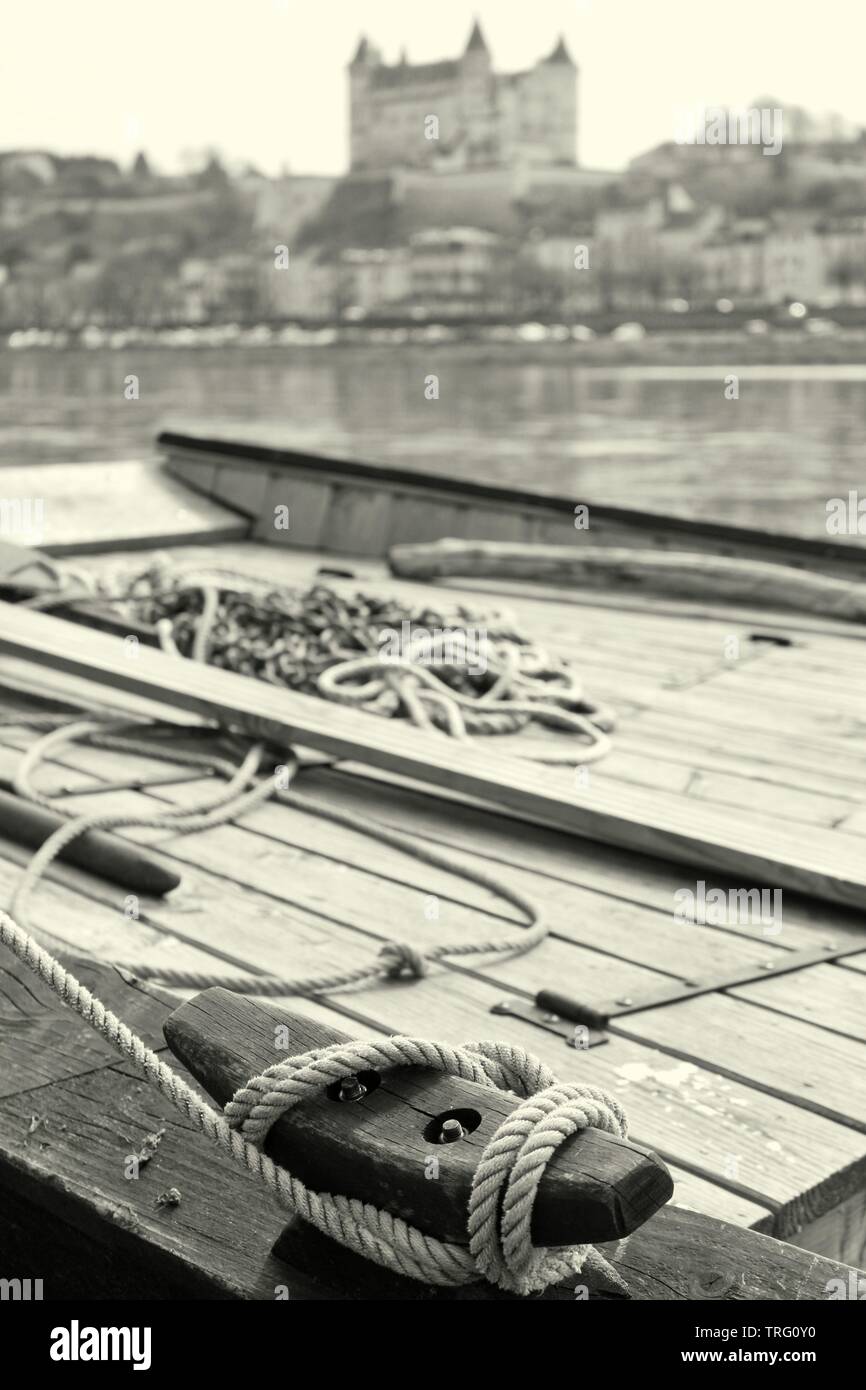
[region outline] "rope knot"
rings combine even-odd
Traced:
[[[626,1117],[615,1099],[596,1087],[560,1083],[545,1065],[521,1049],[503,1043],[473,1042],[460,1048],[402,1035],[362,1042],[335,1043],[277,1063],[242,1087],[225,1107],[227,1124],[249,1145],[261,1145],[279,1117],[336,1080],[364,1069],[380,1071],[394,1067],[419,1066],[527,1097],[499,1124],[484,1150],[474,1174],[468,1208],[469,1247],[437,1240],[384,1209],[345,1196],[312,1192],[285,1170],[273,1167],[273,1186],[292,1211],[352,1250],[406,1276],[439,1285],[459,1285],[485,1279],[505,1290],[522,1294],[536,1293],[581,1271],[585,1265],[603,1268],[609,1280],[625,1289],[617,1274],[590,1244],[538,1249],[531,1244],[531,1217],[539,1186],[556,1149],[577,1131],[592,1126],[626,1137]],[[402,944],[389,942],[396,959]]]
[[[470,1250],[479,1273],[496,1286],[526,1296],[580,1272],[589,1257],[592,1264],[604,1263],[607,1275],[624,1288],[619,1277],[588,1244],[551,1249],[533,1247],[531,1236],[531,1221],[536,1196],[548,1165],[557,1149],[574,1133],[592,1126],[626,1138],[626,1116],[616,1100],[600,1089],[582,1084],[553,1082],[533,1091],[532,1079],[528,1073],[523,1078],[529,1097],[501,1123],[485,1150],[475,1172],[469,1206]],[[483,1044],[484,1051],[498,1060],[501,1049],[495,1045]]]
[[[427,961],[422,953],[409,943],[396,941],[389,941],[382,946],[379,955],[385,964],[385,972],[388,978],[395,979],[406,977],[422,978],[428,971]]]

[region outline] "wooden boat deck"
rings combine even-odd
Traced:
[[[536,1052],[562,1076],[600,1084],[621,1097],[635,1136],[669,1161],[676,1181],[675,1203],[860,1266],[866,1261],[866,944],[861,905],[839,906],[785,890],[780,932],[765,934],[759,924],[693,925],[674,919],[675,893],[702,878],[718,887],[761,887],[569,836],[354,763],[306,770],[298,789],[313,800],[410,830],[420,841],[448,847],[455,864],[485,865],[545,905],[553,930],[542,947],[516,960],[473,958],[472,968],[446,963],[421,981],[376,985],[297,1004],[360,1036],[397,1031],[461,1040],[500,1036]],[[827,855],[866,849],[866,706],[862,694],[866,655],[862,628],[793,614],[523,591],[491,583],[447,586],[448,597],[477,608],[506,605],[532,637],[575,660],[591,696],[616,707],[620,721],[611,755],[590,769],[592,784],[688,810],[696,824],[735,826],[743,817],[792,842],[811,838]],[[185,836],[130,829],[181,868],[183,885],[165,900],[143,900],[138,921],[123,917],[121,892],[73,868],[57,866],[34,900],[34,925],[75,953],[212,971],[240,969],[294,975],[367,963],[378,942],[398,935],[422,946],[508,929],[518,917],[493,894],[299,810],[268,804],[234,825]],[[497,1002],[527,1003],[538,989],[556,987],[589,1002],[645,997],[680,980],[713,978],[830,943],[864,950],[843,960],[634,1013],[613,1022],[606,1045],[576,1052],[558,1035],[517,1017],[490,1014]],[[191,567],[218,565],[288,583],[307,583],[334,556],[241,542],[164,552]],[[130,697],[3,657],[0,672],[6,711],[40,698],[86,695],[90,708],[130,708]],[[80,792],[130,773],[126,755],[76,747],[46,773],[46,788],[69,787],[68,810],[93,811],[96,799]],[[152,1199],[185,1170],[173,1127],[141,1184],[127,1184],[129,1208],[152,1220]],[[192,802],[203,792],[200,782],[100,794],[99,809],[132,812]],[[397,582],[371,559],[346,562],[361,583],[442,607],[444,589]],[[165,1106],[130,1080],[129,1140],[167,1118]],[[0,729],[0,775],[9,775],[31,735],[10,723]],[[26,852],[0,841],[0,883],[7,900]],[[131,557],[100,554],[83,562],[99,568]],[[30,1103],[19,1095],[5,1104],[21,1117]],[[550,779],[574,779],[573,770],[549,768]],[[739,659],[725,654],[732,636],[739,638]]]

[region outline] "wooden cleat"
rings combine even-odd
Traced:
[[[466,1214],[474,1173],[483,1150],[504,1118],[521,1104],[515,1096],[427,1069],[401,1067],[381,1074],[362,1072],[357,1080],[367,1093],[340,1105],[342,1087],[300,1105],[277,1121],[265,1145],[268,1154],[314,1190],[351,1196],[388,1209],[428,1234],[456,1243],[467,1243]],[[674,1184],[665,1165],[652,1151],[601,1131],[589,1128],[566,1141],[551,1160],[539,1189],[532,1220],[532,1241],[541,1247],[615,1240],[636,1230],[671,1198]],[[180,1006],[165,1020],[164,1033],[173,1052],[221,1106],[248,1080],[288,1056],[349,1039],[347,1035],[278,1006],[213,987]],[[290,1051],[274,1046],[279,1028],[288,1029]],[[462,1133],[447,1129],[459,1142],[442,1142],[443,1132],[453,1119]]]

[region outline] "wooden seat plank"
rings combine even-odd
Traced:
[[[515,758],[492,763],[485,750],[453,746],[446,737],[434,739],[420,731],[377,718],[359,719],[356,713],[311,697],[279,690],[228,671],[177,660],[160,652],[140,647],[137,661],[130,661],[120,639],[74,627],[59,619],[0,605],[0,651],[99,680],[149,698],[168,699],[193,713],[221,720],[285,744],[296,742],[342,758],[353,758],[503,804],[528,820],[539,820],[594,839],[671,858],[687,864],[737,871],[756,883],[809,892],[843,904],[866,905],[866,877],[857,840],[820,829],[765,825],[747,812],[727,814],[714,807],[697,809],[694,802],[675,794],[596,786],[571,788]]]

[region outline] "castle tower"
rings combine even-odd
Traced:
[[[491,56],[479,22],[476,17],[464,52],[459,61],[460,83],[460,120],[466,135],[466,154],[469,164],[490,164],[496,161],[498,143],[495,123],[496,117],[495,88]]]
[[[352,59],[348,66],[349,86],[350,162],[352,169],[362,167],[369,161],[374,133],[371,127],[371,114],[368,97],[370,74],[381,62],[380,52],[362,35]]]
[[[577,96],[578,70],[567,48],[564,37],[560,36],[556,46],[542,65],[546,87],[552,99],[553,117],[547,132],[547,138],[554,162],[574,165],[577,161]]]

